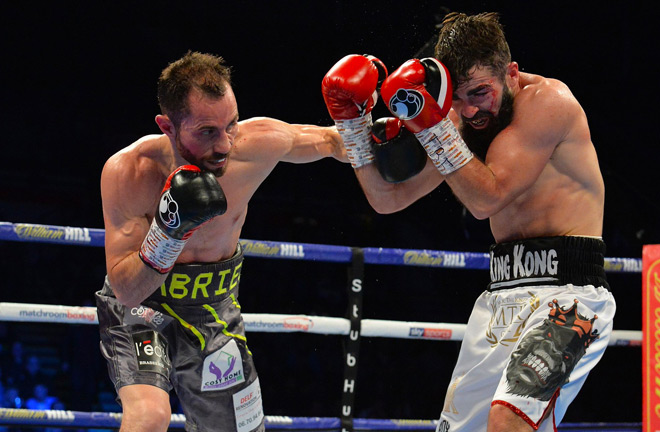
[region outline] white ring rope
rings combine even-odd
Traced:
[[[344,318],[301,315],[243,313],[246,331],[282,333],[302,332],[306,333],[330,335],[348,335],[350,327],[350,321]],[[466,324],[401,321],[362,319],[361,324],[361,336],[366,337],[382,337],[393,338],[458,341],[463,340]],[[88,307],[0,302],[0,321],[31,322],[74,324],[98,324],[96,307]],[[643,332],[630,330],[614,330],[608,345],[627,346],[640,346]],[[133,308],[132,314],[140,315],[144,312],[141,308]]]

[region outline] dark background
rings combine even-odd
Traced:
[[[231,66],[241,117],[270,116],[294,123],[331,124],[320,93],[321,78],[338,59],[351,52],[376,54],[392,71],[410,57],[432,55],[422,49],[434,36],[436,24],[447,11],[500,11],[514,60],[524,70],[566,82],[586,110],[606,185],[605,239],[610,257],[641,257],[641,245],[660,242],[658,193],[657,74],[658,26],[652,12],[635,2],[510,2],[434,1],[397,2],[385,1],[121,2],[0,2],[0,122],[1,128],[0,221],[103,228],[98,176],[106,159],[141,136],[159,132],[153,118],[158,112],[155,90],[160,69],[190,49],[222,55]],[[469,217],[444,185],[405,210],[393,215],[377,215],[368,205],[349,166],[326,160],[306,165],[280,164],[254,195],[241,238],[343,245],[486,252],[491,239],[487,224]],[[459,343],[367,338],[363,341],[356,404],[358,417],[437,419]],[[341,338],[321,335],[250,333],[248,337],[260,372],[266,415],[339,416],[342,383]],[[102,248],[1,242],[0,301],[78,305],[91,304],[105,272]],[[393,320],[466,322],[473,302],[487,282],[487,272],[371,266],[366,269],[364,317]],[[344,316],[346,271],[344,265],[247,258],[241,284],[243,312],[297,313]],[[99,402],[98,392],[110,387],[99,352],[96,327],[0,323],[0,341],[6,354],[12,341],[21,340],[32,353],[54,344],[57,356],[71,363],[74,377],[67,408],[81,410],[109,408]],[[566,421],[641,421],[641,352],[640,348],[610,347],[566,416]],[[641,329],[641,275],[611,275],[610,282],[619,305],[615,329]],[[381,103],[374,118],[387,115]]]

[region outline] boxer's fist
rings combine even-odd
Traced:
[[[445,66],[437,60],[432,58],[426,58],[421,60],[413,59],[406,62],[390,75],[382,84],[381,93],[384,101],[392,114],[402,120],[406,127],[413,133],[417,133],[438,123],[447,116],[452,104],[452,87],[449,74]]]
[[[376,120],[372,127],[372,136],[374,140],[374,150],[376,167],[384,180],[391,183],[396,183],[404,181],[416,175],[424,168],[428,156],[413,133],[407,130],[397,118],[389,117]]]
[[[340,59],[328,72],[322,82],[322,93],[329,113],[333,120],[346,120],[362,117],[371,112],[377,100],[377,89],[387,75],[387,68],[377,57],[352,54]]]
[[[381,61],[373,56],[353,55],[348,55],[336,63],[325,76],[322,82],[322,93],[329,113],[335,122],[336,127],[346,149],[347,156],[353,168],[358,168],[373,162],[374,156],[372,149],[371,127],[372,123],[371,112],[378,98],[378,88],[387,75],[387,69]]]
[[[468,163],[474,156],[461,137],[451,120],[447,118],[452,102],[452,88],[450,76],[445,66],[433,57],[420,60],[414,59],[405,62],[382,83],[381,94],[391,113],[401,120],[407,129],[413,132],[436,167],[444,175],[450,174]]]
[[[157,213],[154,219],[158,225],[166,234],[175,239],[184,240],[190,237],[199,226],[216,216],[224,214],[227,208],[227,203],[225,195],[216,178],[211,172],[202,172],[197,166],[186,165],[176,169],[168,178],[162,192]]]
[[[226,197],[215,176],[209,172],[202,172],[197,166],[186,165],[176,169],[168,178],[161,194],[158,207],[149,231],[139,251],[140,258],[149,266],[162,273],[166,273],[171,269],[189,237],[203,224],[215,217],[224,214],[227,209]]]

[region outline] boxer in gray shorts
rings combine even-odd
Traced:
[[[250,424],[250,431],[256,427],[263,431],[263,415],[258,378],[251,353],[247,346],[238,297],[238,289],[243,258],[240,246],[232,259],[212,264],[175,265],[164,284],[137,307],[129,308],[119,303],[113,294],[107,278],[102,290],[96,293],[101,336],[101,352],[108,362],[109,374],[117,390],[125,385],[146,384],[158,387],[168,392],[174,387],[187,417],[186,426],[188,430],[211,430],[217,426],[216,416],[234,420],[235,424]],[[251,396],[249,408],[233,399],[242,392]]]
[[[170,388],[176,391],[185,408],[187,430],[251,432],[263,428],[263,414],[259,383],[245,340],[237,297],[242,256],[237,247],[251,197],[279,162],[308,163],[329,156],[346,163],[348,159],[336,128],[290,123],[263,117],[240,120],[237,100],[231,86],[231,71],[221,57],[191,51],[164,68],[158,81],[158,97],[161,113],[154,118],[161,134],[148,134],[116,152],[106,161],[100,178],[105,232],[106,284],[97,298],[103,351],[122,406],[121,431],[167,431],[171,418]]]

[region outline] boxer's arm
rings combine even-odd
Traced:
[[[484,163],[475,158],[462,168],[446,176],[446,181],[458,198],[477,219],[484,219],[494,215],[534,185],[549,161],[556,147],[564,140],[572,122],[585,116],[577,102],[568,92],[558,92],[550,87],[527,91],[521,91],[516,98],[516,111],[511,124],[498,134],[491,144]]]
[[[162,179],[150,179],[141,174],[152,170],[140,170],[137,163],[120,154],[112,157],[104,166],[101,177],[101,190],[105,228],[105,247],[107,274],[115,295],[120,302],[128,306],[134,306],[138,304],[164,282],[167,275],[158,273],[147,267],[140,258],[138,253],[144,239],[150,228],[150,221],[147,215],[153,212],[162,186]]]
[[[285,125],[284,128],[289,129],[290,139],[285,140],[285,146],[289,148],[281,161],[296,163],[303,163],[315,161],[327,157],[332,157],[340,162],[349,163],[348,158],[340,136],[337,131],[335,126],[326,127],[322,127],[311,125]]]
[[[369,164],[354,170],[361,187],[371,207],[377,212],[383,214],[393,213],[404,209],[431,192],[443,182],[444,178],[428,158],[425,165],[420,173],[403,182],[397,183],[390,183],[385,181],[374,164]]]
[[[348,162],[342,140],[334,127],[326,127],[290,124],[270,118],[253,118],[240,123],[240,136],[237,142],[238,151],[235,157],[274,166],[279,161],[295,163],[304,163],[316,161],[326,157],[333,157],[343,162]],[[379,213],[392,213],[403,209],[429,193],[442,183],[443,177],[429,159],[424,168],[419,174],[404,182],[394,184],[386,182],[378,171],[375,164],[367,164],[354,170],[371,206]]]
[[[309,163],[328,157],[332,157],[342,162],[348,163],[348,159],[340,136],[334,126],[325,127],[313,125],[291,124],[271,118],[255,118],[241,122],[240,127],[240,138],[238,143],[249,156],[251,160],[267,159],[276,163],[280,161],[295,163]]]

